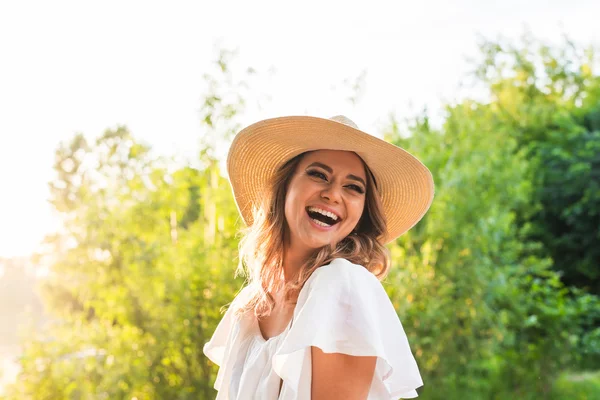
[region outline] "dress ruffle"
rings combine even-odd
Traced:
[[[272,369],[284,380],[279,400],[310,400],[311,372],[311,346],[319,347],[324,353],[341,353],[357,356],[377,356],[377,362],[368,400],[392,400],[417,397],[416,389],[424,385],[400,320],[387,294],[378,279],[365,268],[343,259],[335,259],[329,264],[318,268],[308,280],[300,292],[290,329],[272,359]],[[250,324],[244,317],[237,324],[230,307],[219,324],[211,340],[204,347],[204,352],[212,361],[221,366],[214,387],[220,391],[216,399],[227,399],[228,384],[221,385],[230,379],[232,366],[236,361],[236,354]]]
[[[291,390],[298,392],[302,381],[304,364],[309,357],[311,345],[317,347],[326,353],[341,353],[357,356],[377,356],[376,371],[369,395],[369,399],[393,399],[418,397],[415,389],[423,385],[416,362],[412,354],[403,327],[387,294],[378,279],[364,267],[351,263],[344,259],[336,259],[329,264],[318,269],[307,282],[308,290],[303,289],[297,303],[292,327],[279,350],[273,358],[273,368]]]
[[[228,308],[213,334],[209,342],[204,345],[203,352],[211,361],[220,367],[213,387],[218,391],[217,399],[228,399],[229,385],[222,382],[229,382],[233,368],[241,346],[248,328],[248,322],[246,318],[235,317],[236,304],[245,301],[248,293],[248,287],[245,287],[236,297]]]

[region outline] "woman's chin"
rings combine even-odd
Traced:
[[[310,243],[306,243],[310,246],[309,247],[315,250],[316,250],[320,249],[329,245],[333,247],[335,247],[335,246],[338,241],[334,240],[321,240],[323,241],[315,240],[311,240]]]
[[[298,243],[302,243],[304,247],[309,249],[316,250],[320,249],[329,245],[334,246],[340,241],[344,239],[347,236],[342,236],[337,228],[340,227],[334,227],[336,228],[328,231],[316,230],[311,226],[307,229],[301,229],[299,230],[301,233],[298,238]]]

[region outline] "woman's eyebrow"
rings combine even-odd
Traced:
[[[333,169],[330,167],[322,163],[318,162],[314,162],[307,166],[307,168],[315,166],[317,166],[325,170],[330,173],[333,173]]]
[[[307,168],[309,168],[315,166],[319,167],[325,170],[330,173],[333,173],[333,169],[330,167],[322,163],[318,162],[314,162],[307,166]],[[361,178],[355,175],[351,174],[350,174],[346,176],[348,177],[346,178],[361,182],[366,188],[366,182]]]
[[[348,177],[347,178],[361,182],[366,188],[366,184],[365,181],[361,178],[357,176],[351,174],[346,176]]]

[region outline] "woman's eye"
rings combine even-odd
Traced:
[[[361,186],[355,185],[349,185],[346,187],[348,187],[357,192],[363,195],[364,191]]]
[[[307,174],[310,176],[316,177],[323,180],[327,180],[327,178],[325,174],[321,172],[313,170],[312,171],[308,171]]]

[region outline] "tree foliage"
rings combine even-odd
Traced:
[[[233,277],[236,264],[238,214],[231,197],[228,183],[219,170],[218,161],[211,155],[210,124],[206,124],[208,132],[199,161],[202,168],[176,167],[169,160],[153,156],[150,147],[136,140],[124,126],[108,130],[91,144],[80,134],[56,150],[56,178],[50,183],[53,205],[64,215],[65,233],[48,239],[53,259],[52,272],[42,287],[45,300],[56,320],[40,337],[27,341],[21,362],[22,372],[11,396],[18,399],[91,398],[183,399],[212,398],[215,369],[202,353],[202,344],[208,340],[221,316],[220,307],[230,301],[243,282]],[[215,119],[228,119],[230,114],[220,117],[218,112],[236,106],[230,102],[225,107],[212,86],[203,108]]]
[[[562,47],[556,48],[534,41],[530,35],[525,35],[520,46],[509,43],[497,43],[487,42],[482,45],[484,60],[475,73],[490,91],[493,116],[488,123],[497,128],[509,128],[508,134],[519,142],[519,149],[525,149],[529,158],[533,159],[533,171],[536,188],[531,202],[537,207],[522,211],[521,219],[530,225],[529,237],[542,243],[554,261],[554,268],[561,273],[561,280],[568,285],[580,287],[596,295],[600,294],[600,175],[600,80],[595,69],[600,67],[597,50],[592,47],[580,49],[566,38]]]
[[[419,394],[425,399],[552,398],[558,393],[575,393],[575,386],[561,378],[558,390],[552,384],[563,369],[599,368],[600,344],[598,286],[599,172],[600,78],[593,72],[597,61],[591,49],[584,53],[567,41],[562,48],[544,46],[527,36],[519,44],[484,41],[481,45],[482,60],[473,75],[490,93],[486,102],[469,99],[446,106],[446,117],[440,129],[433,128],[426,113],[411,120],[408,135],[401,135],[397,123],[391,123],[386,136],[421,158],[434,174],[436,195],[432,208],[421,223],[390,245],[394,267],[384,284],[404,324],[426,384]],[[231,300],[244,281],[234,277],[239,219],[228,183],[219,167],[218,154],[239,126],[236,117],[244,107],[243,84],[234,82],[228,65],[231,54],[225,52],[217,63],[217,75],[208,75],[201,117],[206,130],[197,166],[177,166],[166,159],[154,156],[151,148],[137,140],[125,127],[111,128],[91,144],[82,134],[56,149],[55,178],[50,184],[53,204],[63,216],[65,232],[49,238],[53,266],[41,289],[55,321],[45,330],[26,341],[19,379],[11,389],[9,399],[200,399],[214,398],[215,367],[201,353],[221,316],[220,308]]]
[[[418,226],[400,239],[394,247],[394,263],[400,268],[390,285],[409,331],[416,337],[416,350],[430,383],[424,389],[425,398],[481,398],[511,396],[538,398],[550,396],[553,380],[562,369],[586,365],[598,368],[598,298],[566,285],[578,283],[568,278],[587,271],[590,278],[600,270],[596,255],[598,250],[597,195],[596,134],[585,126],[598,103],[597,88],[600,81],[597,76],[582,77],[588,63],[573,73],[572,58],[564,59],[566,50],[556,52],[547,46],[535,47],[527,35],[519,46],[487,42],[482,43],[483,62],[476,74],[490,92],[490,102],[468,100],[447,107],[445,121],[440,130],[432,129],[426,114],[413,121],[408,138],[402,138],[395,123],[387,136],[420,157],[432,170],[436,184],[436,196],[431,210]],[[563,223],[563,230],[550,229],[551,224]],[[584,215],[589,221],[574,221]],[[589,279],[582,288],[590,288]],[[547,73],[538,75],[540,67]]]

